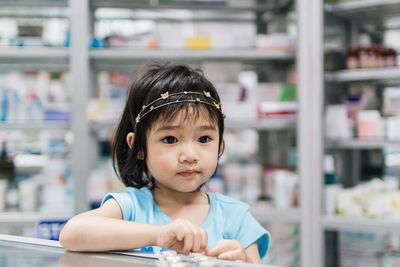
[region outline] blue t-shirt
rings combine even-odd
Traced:
[[[220,194],[208,193],[207,192],[210,204],[210,208],[207,217],[201,226],[208,234],[208,247],[211,248],[215,246],[219,240],[228,239],[238,240],[243,248],[246,248],[257,241],[260,258],[265,257],[269,245],[270,235],[255,219],[251,214],[249,210],[249,205],[242,202]],[[102,204],[111,198],[115,199],[121,208],[123,219],[125,220],[157,225],[167,224],[173,221],[158,207],[153,198],[152,192],[146,187],[139,189],[128,187],[121,193],[110,193],[104,197]],[[142,248],[142,251],[160,251],[162,248],[154,247]]]

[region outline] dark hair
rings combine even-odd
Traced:
[[[148,173],[148,169],[146,164],[147,152],[147,135],[154,122],[159,121],[167,122],[172,121],[179,112],[185,110],[184,119],[194,116],[195,119],[206,111],[218,127],[219,133],[219,144],[220,150],[223,146],[223,138],[224,126],[223,115],[221,111],[215,107],[202,102],[178,102],[160,107],[153,110],[141,119],[138,124],[135,120],[144,105],[146,105],[159,98],[161,94],[168,92],[171,94],[188,91],[202,93],[205,91],[210,93],[211,97],[220,103],[220,98],[215,88],[211,82],[204,77],[203,73],[199,70],[195,70],[185,65],[181,65],[166,63],[153,63],[140,69],[135,73],[128,89],[128,94],[127,99],[121,119],[115,134],[112,146],[112,157],[114,170],[124,185],[139,188],[146,186],[153,187],[154,183],[153,177]],[[196,96],[186,95],[178,94],[170,97],[175,97],[173,100],[169,99],[168,102],[175,100],[188,99],[196,99]],[[129,132],[135,132],[134,142],[131,149],[127,143],[126,138]],[[195,107],[190,111],[194,111],[189,113],[189,107]],[[141,152],[144,157],[139,157]]]

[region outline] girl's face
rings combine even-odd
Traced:
[[[212,122],[207,113],[203,113],[198,117],[190,116],[191,111],[189,108],[188,114],[181,112],[170,122],[156,122],[151,128],[148,134],[147,153],[147,167],[154,178],[156,187],[181,192],[193,192],[209,179],[214,172],[217,166],[219,149],[219,134],[217,124]]]

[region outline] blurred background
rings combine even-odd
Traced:
[[[226,116],[225,151],[216,174],[205,186],[206,191],[223,193],[249,203],[253,214],[272,233],[272,243],[264,263],[286,266],[400,267],[400,0],[205,0],[0,0],[0,233],[28,236],[56,240],[66,220],[77,213],[98,207],[105,193],[124,190],[111,167],[110,143],[125,100],[125,96],[131,73],[148,61],[168,61],[187,64],[200,69],[215,85],[221,97]]]

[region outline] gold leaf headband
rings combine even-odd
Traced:
[[[222,111],[222,107],[220,103],[215,99],[211,95],[208,91],[203,91],[202,93],[198,92],[187,91],[175,93],[170,94],[167,90],[167,92],[161,94],[159,98],[158,98],[146,105],[142,105],[142,110],[140,111],[135,119],[137,124],[148,114],[154,110],[167,105],[186,102],[199,103],[203,103],[214,107],[219,110],[224,118],[226,118]],[[182,99],[172,100],[168,102],[158,105],[153,105],[162,100],[168,100],[171,96],[175,96],[177,95],[198,95],[206,98],[208,101],[203,100],[198,97],[194,99]]]

